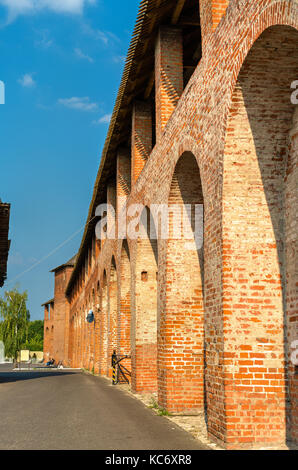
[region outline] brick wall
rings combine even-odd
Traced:
[[[163,90],[160,43],[156,55],[156,111],[157,141],[127,199],[127,203],[166,204],[170,200],[179,204],[187,194],[177,182],[179,173],[195,201],[204,201],[204,251],[197,259],[173,241],[159,240],[155,246],[148,240],[127,240],[129,257],[122,253],[123,240],[107,240],[98,252],[96,262],[84,280],[82,274],[77,293],[71,303],[71,320],[73,324],[73,364],[82,367],[82,325],[87,298],[99,282],[99,309],[96,320],[95,362],[99,371],[106,375],[108,366],[108,316],[111,300],[117,305],[117,347],[131,335],[130,349],[132,356],[132,383],[134,390],[158,392],[160,405],[173,410],[201,410],[206,407],[209,437],[229,448],[257,447],[284,443],[287,436],[297,440],[297,384],[294,365],[289,361],[291,340],[297,337],[296,282],[294,267],[297,263],[294,216],[297,212],[296,180],[297,126],[291,101],[291,81],[297,79],[297,39],[298,20],[297,1],[231,1],[215,30],[212,25],[212,3],[200,2],[203,43],[203,56],[184,91],[180,88],[175,104]],[[110,272],[113,255],[119,274],[117,288],[111,291]],[[167,100],[171,107],[163,117],[162,106]],[[191,152],[194,158],[184,159],[185,152]],[[180,74],[182,59],[174,72]],[[184,390],[184,401],[176,384]],[[164,64],[169,59],[165,46]],[[179,349],[178,338],[183,338]]]
[[[56,362],[64,361],[65,353],[68,355],[68,340],[69,318],[69,305],[65,295],[65,290],[73,268],[71,267],[65,267],[55,272],[55,311],[53,324],[54,328],[54,333],[52,354]]]
[[[196,205],[203,204],[203,197],[199,170],[195,157],[190,153],[184,153],[178,162],[173,177],[169,197],[169,205],[175,209],[176,216],[174,220],[174,211],[170,213],[169,239],[167,249],[166,274],[166,289],[165,302],[161,309],[159,337],[159,400],[162,406],[173,412],[191,412],[204,410],[204,313],[202,283],[204,265],[202,248],[198,250],[195,242],[193,230]],[[185,205],[189,205],[190,217],[186,215],[184,211]],[[183,228],[181,235],[174,231]]]
[[[212,25],[213,29],[215,29],[221,20],[223,16],[224,15],[229,3],[229,0],[212,0]]]
[[[149,103],[137,101],[134,104],[132,115],[132,143],[131,152],[132,156],[131,165],[131,184],[134,185],[143,169],[148,159],[152,149],[152,117],[151,104]]]
[[[285,184],[285,228],[286,244],[285,248],[286,252],[285,256],[286,270],[286,295],[287,317],[287,333],[285,338],[287,349],[289,390],[288,431],[289,436],[295,441],[298,442],[298,378],[297,369],[291,360],[291,356],[296,357],[295,350],[298,346],[298,315],[297,282],[298,284],[297,265],[297,235],[298,231],[297,222],[297,208],[298,190],[297,186],[298,176],[298,109],[296,105],[294,113],[292,127],[290,131],[290,136],[288,158],[286,169]]]
[[[108,290],[106,272],[104,272],[103,279],[103,283],[101,304],[100,327],[100,345],[99,343],[100,351],[100,369],[101,373],[105,375],[108,374],[109,362],[109,358],[107,357],[108,353]]]
[[[137,240],[137,248],[134,276],[134,308],[132,312],[132,386],[134,391],[141,392],[157,392],[157,288],[158,256],[157,241],[149,239],[151,223],[153,223],[149,210],[145,207],[140,219],[139,228],[145,238]]]
[[[51,355],[51,339],[50,335],[52,324],[50,316],[50,306],[45,304],[44,309],[44,342],[43,347],[44,357],[45,361],[48,361]]]
[[[163,27],[160,29],[156,44],[155,61],[155,70],[156,108],[156,141],[160,140],[165,127],[178,102],[183,90],[183,50],[182,33],[180,29]]]
[[[118,302],[117,304],[118,296],[118,280],[115,260],[113,257],[110,271],[109,290],[109,300],[108,323],[108,359],[107,357],[109,367],[108,368],[108,376],[112,377],[111,357],[115,350],[117,354],[117,330],[118,308]]]
[[[284,203],[288,141],[293,119],[293,106],[290,100],[289,88],[297,73],[297,32],[289,28],[274,27],[267,30],[253,46],[240,72],[234,93],[228,121],[224,167],[223,206],[223,270],[225,325],[225,343],[227,434],[228,441],[241,443],[258,441],[261,437],[269,442],[284,440],[285,427],[280,425],[285,419],[287,375],[284,365],[285,359],[284,348],[286,303],[285,240],[286,217]]]
[[[124,240],[121,252],[121,262],[120,297],[120,302],[118,316],[118,324],[117,331],[118,335],[117,340],[117,354],[131,356],[131,283],[131,273],[129,248],[126,240]],[[124,360],[123,365],[131,371],[131,360]]]

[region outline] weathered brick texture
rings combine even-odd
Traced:
[[[215,29],[221,20],[226,10],[229,3],[229,0],[212,0],[212,25],[213,29]]]
[[[157,40],[155,54],[155,78],[156,100],[156,141],[160,140],[167,122],[172,114],[183,91],[183,53],[182,34],[180,29],[163,27],[160,28]]]
[[[118,284],[117,271],[115,261],[113,257],[110,270],[109,293],[109,298],[108,321],[107,320],[108,328],[108,357],[109,365],[107,373],[108,376],[112,377],[112,368],[110,359],[114,351],[118,352],[117,351],[117,331],[118,309]]]
[[[293,120],[293,106],[290,100],[289,87],[296,75],[298,56],[295,52],[298,33],[290,28],[273,27],[264,32],[254,45],[241,69],[234,92],[228,121],[224,162],[223,206],[223,239],[224,335],[227,346],[224,353],[226,370],[226,401],[228,436],[232,442],[236,435],[240,442],[250,442],[262,437],[270,442],[284,439],[285,428],[279,425],[285,420],[285,412],[287,377],[284,366],[286,350],[284,346],[285,324],[287,312],[286,297],[285,232],[287,219],[291,227],[293,222],[285,212],[284,200],[286,187],[285,182],[289,135]]]
[[[68,355],[68,328],[69,322],[65,322],[69,315],[69,304],[65,298],[65,289],[70,277],[73,268],[67,267],[69,268],[62,269],[55,273],[55,309],[53,327],[54,325],[54,338],[53,345],[52,354],[56,362],[64,361],[65,348]]]
[[[121,267],[120,292],[119,299],[120,303],[118,313],[118,326],[117,330],[118,334],[117,341],[117,353],[122,356],[131,356],[131,272],[129,248],[126,240],[124,240],[121,252]],[[131,371],[131,361],[127,359],[122,364]]]
[[[43,347],[44,353],[44,360],[47,361],[51,358],[53,357],[53,349],[52,351],[53,343],[53,332],[52,327],[53,329],[54,315],[54,302],[48,302],[50,303],[44,305],[44,349]]]
[[[166,281],[165,301],[161,308],[159,344],[159,361],[158,365],[159,377],[159,400],[164,407],[173,412],[187,412],[202,411],[204,407],[204,325],[203,286],[203,251],[197,249],[193,235],[188,233],[194,226],[195,206],[203,203],[203,197],[199,170],[194,156],[189,152],[182,155],[178,162],[173,177],[169,197],[169,206],[174,209],[170,214],[169,238],[167,246]],[[177,218],[181,218],[184,229],[182,235],[173,233],[177,226]],[[183,209],[188,204],[191,211],[189,215],[184,214]]]
[[[134,103],[132,115],[132,145],[131,152],[132,150],[131,173],[131,184],[134,185],[141,173],[149,157],[152,150],[152,114],[151,105],[152,104],[138,101]]]
[[[157,240],[150,239],[150,231],[153,220],[149,210],[146,207],[140,217],[139,227],[140,231],[144,234],[144,238],[137,240],[136,253],[136,259],[133,267],[134,271],[134,283],[133,292],[134,302],[132,305],[132,386],[135,391],[148,392],[157,392],[157,283],[158,259]]]
[[[290,131],[289,151],[286,168],[285,183],[285,227],[286,247],[285,260],[286,270],[285,277],[286,281],[285,286],[286,305],[287,313],[287,333],[285,336],[285,342],[288,365],[289,394],[288,399],[289,404],[288,417],[288,432],[294,441],[298,441],[298,363],[298,355],[296,351],[298,346],[298,306],[297,287],[298,283],[297,262],[297,240],[298,226],[297,213],[298,191],[297,180],[298,182],[298,106],[294,112],[292,127]],[[292,355],[296,358],[296,368],[290,359]]]
[[[158,216],[153,224],[159,240],[148,238],[134,240],[128,234],[96,244],[94,261],[90,263],[91,238],[85,236],[80,253],[86,257],[86,262],[75,267],[72,283],[68,290],[70,306],[68,347],[69,361],[75,367],[92,367],[101,374],[110,375],[111,350],[132,357],[126,362],[132,373],[132,389],[138,392],[157,392],[159,404],[172,412],[191,413],[206,412],[209,437],[229,448],[255,448],[272,445],[284,445],[287,439],[298,440],[297,369],[293,361],[294,344],[298,339],[297,288],[297,170],[298,128],[297,105],[291,99],[291,83],[298,79],[298,3],[290,0],[219,1],[201,0],[198,6],[201,22],[203,56],[183,91],[183,45],[190,41],[178,24],[160,24],[154,31],[155,90],[152,94],[156,111],[156,144],[152,150],[152,121],[148,105],[143,127],[138,120],[137,101],[129,117],[133,123],[131,146],[121,156],[123,141],[113,140],[117,170],[104,184],[102,192],[118,211],[135,203],[148,207],[144,214],[153,214],[154,204],[170,204],[179,210],[187,205],[203,205],[203,219],[199,219],[204,235],[202,248],[194,249],[194,214],[183,218],[189,233],[186,239],[173,236],[174,218],[170,215],[170,239],[161,238]],[[52,344],[51,330],[60,326],[48,323],[45,343],[51,352],[63,347],[64,334],[55,334]],[[95,325],[86,325],[85,316],[90,305],[95,311]],[[137,98],[142,100],[144,95],[139,90]],[[129,123],[127,142],[132,134]],[[69,319],[65,310],[64,321]],[[173,1],[173,11],[178,3]]]
[[[121,213],[124,205],[130,193],[131,189],[131,160],[129,151],[126,149],[122,149],[118,151],[117,160],[117,176],[116,191],[117,195],[116,200],[117,208],[117,214]]]

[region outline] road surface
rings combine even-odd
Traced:
[[[61,450],[183,450],[207,449],[206,447],[180,428],[165,418],[157,415],[139,401],[113,386],[105,379],[73,371],[25,372],[12,372],[8,366],[0,366],[0,449],[32,450],[36,449]]]

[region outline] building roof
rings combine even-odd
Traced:
[[[10,204],[5,204],[0,201],[0,287],[2,287],[6,278],[7,274],[7,266],[8,254],[10,246],[10,242],[8,239],[9,228],[10,208]]]
[[[40,306],[46,306],[50,304],[54,303],[54,299],[49,300],[48,302],[46,302]]]
[[[54,272],[54,273],[61,269],[68,267],[73,267],[75,264],[77,255],[74,256],[67,262],[51,270],[50,272]]]
[[[201,58],[201,37],[199,4],[198,0],[141,0],[135,26],[127,56],[121,81],[102,155],[100,165],[95,183],[84,232],[73,273],[70,278],[66,291],[66,295],[69,295],[78,271],[84,262],[89,243],[94,235],[96,223],[95,210],[98,205],[106,202],[106,190],[107,184],[112,175],[116,173],[116,158],[118,149],[129,144],[131,136],[131,113],[134,100],[154,100],[154,91],[155,79],[154,70],[155,44],[160,25],[171,25],[181,28],[183,32],[183,40],[188,52],[184,58],[184,77],[187,82]]]

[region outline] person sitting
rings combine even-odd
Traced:
[[[55,360],[53,358],[49,360],[46,364],[46,366],[51,366],[55,364]]]

